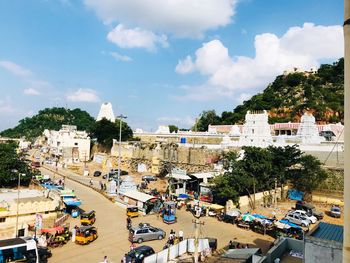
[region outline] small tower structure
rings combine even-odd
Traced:
[[[311,113],[305,112],[301,118],[301,122],[299,128],[297,132],[297,138],[299,138],[300,139],[302,144],[317,144],[321,143],[323,137],[319,136],[319,132],[316,123],[315,118]]]
[[[110,121],[113,122],[115,122],[115,116],[113,112],[112,105],[110,102],[106,102],[102,104],[96,120],[97,121],[99,121],[105,118]]]
[[[252,146],[264,148],[272,144],[272,139],[270,127],[268,123],[268,114],[266,110],[260,112],[252,112],[248,111],[245,117],[245,123],[243,126],[242,133],[240,137],[239,144],[241,146]]]

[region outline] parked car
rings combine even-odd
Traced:
[[[114,168],[110,170],[110,174],[116,175],[117,173],[118,175],[118,169],[114,169]],[[121,176],[130,174],[127,172],[129,171],[120,170],[120,174]]]
[[[98,177],[101,176],[102,172],[101,174],[101,171],[95,171],[93,174],[94,177]]]
[[[151,240],[159,239],[159,240],[163,239],[166,235],[166,232],[160,229],[144,223],[140,223],[139,225],[135,227],[131,227],[129,231],[129,241],[133,243],[135,242],[140,243]]]
[[[306,218],[313,224],[315,224],[317,222],[317,218],[311,214],[310,214],[303,210],[296,210],[291,212],[294,214],[300,215]]]
[[[310,214],[314,215],[318,220],[323,219],[323,213],[316,210],[315,206],[309,203],[307,203],[303,201],[297,201],[296,206],[296,210],[303,210]]]
[[[128,262],[142,263],[145,257],[146,257],[155,253],[152,247],[148,246],[140,246],[130,251],[126,256],[125,260]]]
[[[145,181],[157,181],[157,177],[156,177],[152,175],[144,175],[143,177],[142,175],[142,180]]]
[[[331,216],[336,218],[340,218],[341,216],[341,210],[339,206],[335,205],[334,204],[331,208],[330,213]]]
[[[300,215],[294,214],[291,212],[289,212],[285,217],[285,219],[294,224],[306,227],[310,225],[310,221],[304,217]]]

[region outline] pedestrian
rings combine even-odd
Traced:
[[[136,245],[132,242],[130,246],[130,250],[134,250],[136,247]]]
[[[72,237],[71,238],[72,242],[75,242],[76,236],[76,229],[77,231],[76,227],[78,226],[76,226],[72,229],[71,233],[72,231]]]
[[[127,254],[125,254],[121,261],[121,263],[127,263]]]
[[[129,215],[127,218],[126,227],[128,231],[131,227],[132,223],[131,217]]]
[[[98,182],[100,183],[100,189],[102,192],[103,188],[103,184],[102,181]]]
[[[179,236],[179,240],[180,242],[183,241],[183,232],[184,231],[180,230],[178,236]]]
[[[234,249],[234,245],[232,240],[230,240],[229,243],[229,249]]]
[[[104,188],[105,191],[107,189],[106,184],[105,182],[103,186]]]
[[[236,247],[237,249],[241,249],[242,248],[240,243],[238,243]]]
[[[91,178],[89,182],[90,186],[93,186],[93,182]]]
[[[108,259],[107,256],[104,256],[104,260],[103,263],[108,263]]]

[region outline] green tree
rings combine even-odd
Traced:
[[[99,144],[107,149],[111,148],[113,144],[113,139],[115,139],[119,141],[119,133],[120,121],[118,120],[114,123],[104,118],[103,119],[97,122],[93,125],[91,134],[93,138],[95,138]],[[121,134],[121,140],[124,141],[131,139],[133,137],[133,133],[131,129],[127,124],[127,123],[122,121]]]
[[[289,180],[293,185],[295,189],[305,192],[307,194],[311,194],[313,190],[317,189],[318,186],[325,181],[328,177],[328,172],[321,167],[321,162],[315,157],[311,155],[303,155],[300,159],[298,164],[293,167],[290,171]]]
[[[17,154],[17,142],[7,142],[5,143],[0,143],[0,187],[2,188],[13,187],[17,186],[18,182],[18,175],[21,174],[21,185],[29,185],[31,179],[36,173],[35,171],[31,170],[23,154]]]
[[[174,125],[170,125],[168,126],[171,133],[174,132],[176,132],[180,129],[176,126]]]
[[[200,116],[200,117],[192,128],[192,130],[199,131],[207,131],[210,124],[213,125],[217,125],[221,123],[221,118],[216,114],[215,110],[210,110],[208,111],[203,111]]]
[[[54,130],[59,130],[63,124],[72,125],[76,125],[78,130],[85,130],[89,132],[91,128],[95,121],[87,112],[80,109],[76,109],[70,110],[71,109],[59,108],[56,107],[52,108],[46,108],[40,111],[35,115],[31,117],[27,117],[19,121],[19,123],[16,127],[2,131],[1,136],[13,138],[19,138],[24,137],[29,140],[32,140],[41,135],[45,129]]]

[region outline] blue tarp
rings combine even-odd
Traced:
[[[288,198],[292,200],[301,201],[303,200],[304,192],[299,191],[294,189],[290,189],[289,191],[288,189]]]
[[[79,199],[75,198],[66,198],[62,201],[68,206],[79,206],[81,205],[81,201]]]
[[[301,229],[303,229],[301,227],[295,224],[290,222],[287,220],[281,220],[278,222],[285,224],[286,224],[294,228]]]
[[[259,214],[251,214],[255,217],[261,219],[267,219],[267,217]]]

